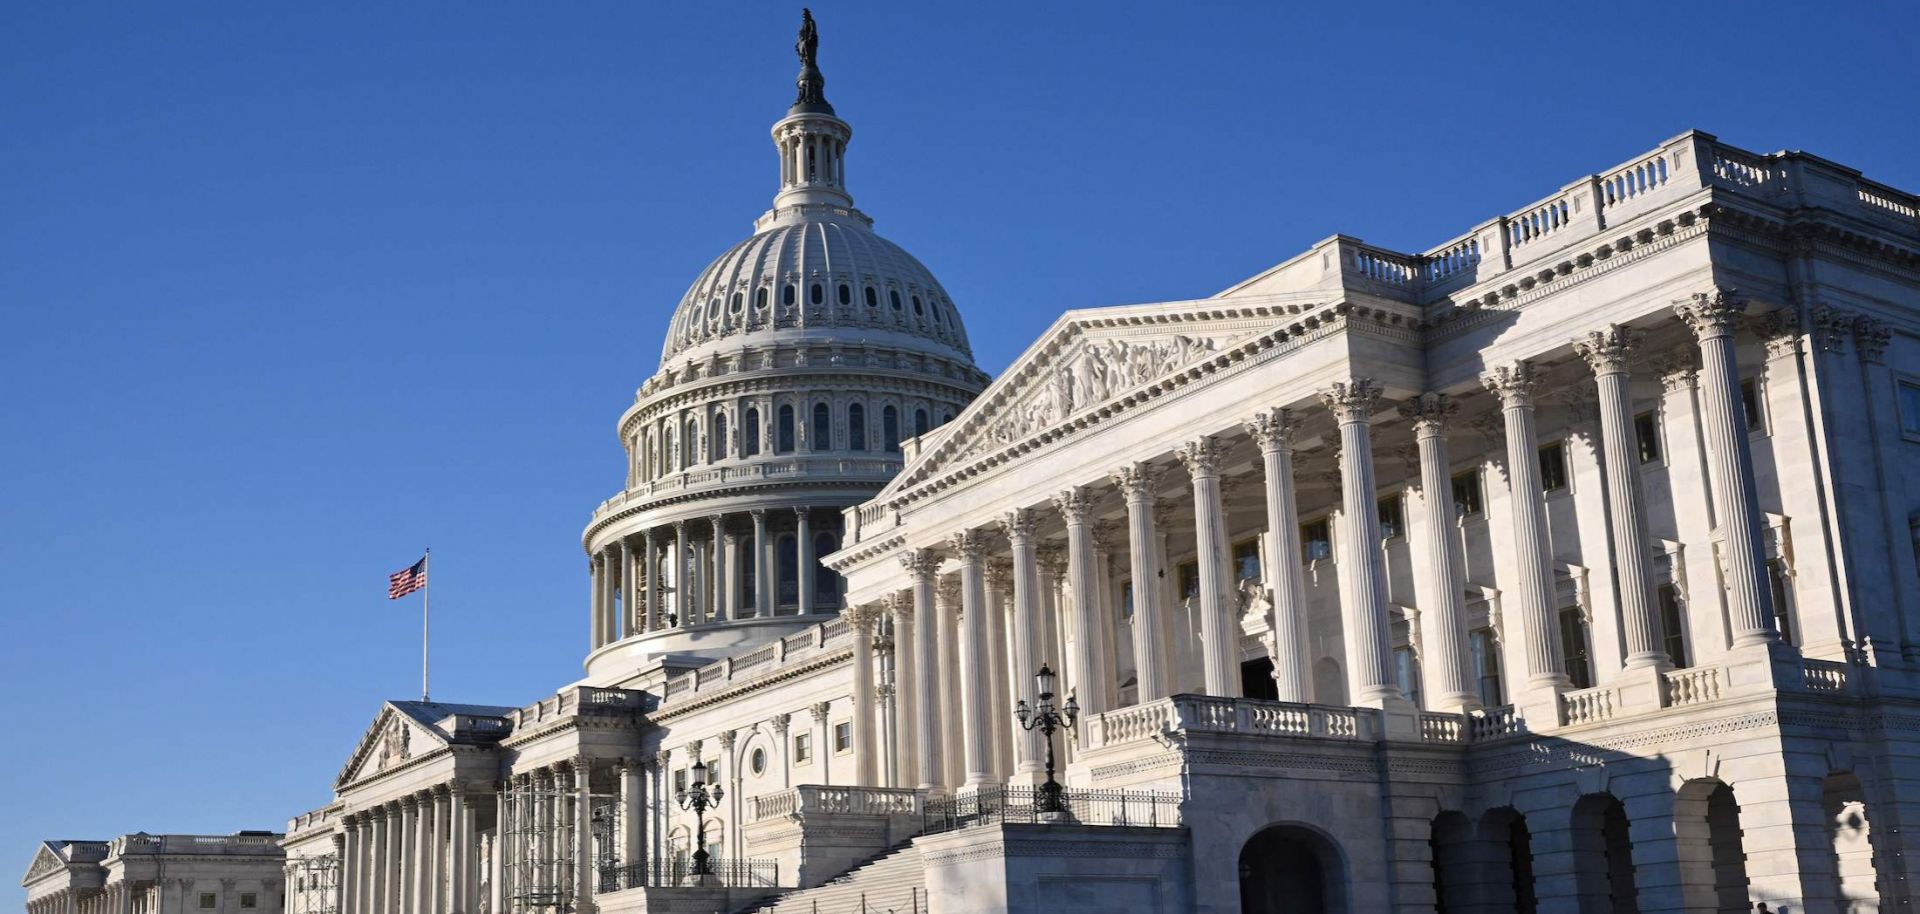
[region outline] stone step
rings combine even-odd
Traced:
[[[925,910],[924,864],[918,851],[907,845],[885,853],[821,885],[808,889],[794,891],[759,901],[749,914],[910,914],[919,914]]]

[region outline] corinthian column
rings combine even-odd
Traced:
[[[810,508],[795,508],[796,518],[796,582],[797,586],[796,603],[796,614],[803,615],[810,613],[813,608],[815,569],[817,565],[810,525]]]
[[[1010,661],[1013,696],[1016,700],[1025,698],[1031,688],[1039,664],[1042,619],[1040,605],[1041,585],[1034,539],[1036,523],[1031,511],[1023,509],[1007,513],[1000,523],[1011,544],[1013,568],[1012,580],[1013,614]],[[1039,733],[1022,727],[1015,732],[1015,780],[1021,783],[1039,783],[1044,777]]]
[[[1226,594],[1228,549],[1219,479],[1219,463],[1226,449],[1209,435],[1180,447],[1177,455],[1191,473],[1197,545],[1202,658],[1205,694],[1222,697],[1240,697],[1239,630]]]
[[[1621,625],[1626,644],[1625,668],[1668,668],[1672,663],[1664,649],[1662,625],[1652,593],[1645,519],[1640,507],[1641,492],[1629,380],[1628,360],[1636,342],[1628,328],[1617,324],[1591,334],[1575,344],[1576,351],[1594,371],[1600,412],[1604,466],[1608,484],[1608,504]]]
[[[989,699],[991,691],[988,679],[986,616],[989,610],[985,595],[984,568],[985,536],[978,530],[967,530],[955,535],[949,543],[959,565],[961,609],[959,639],[959,687],[964,725],[963,759],[966,789],[976,789],[991,784],[990,758],[991,748]]]
[[[1382,564],[1369,423],[1381,389],[1369,379],[1355,379],[1350,383],[1337,383],[1321,394],[1322,401],[1335,416],[1340,436],[1340,472],[1343,497],[1338,562],[1350,691],[1358,704],[1378,706],[1403,698],[1391,672],[1387,597]]]
[[[892,619],[896,718],[894,722],[896,783],[889,786],[908,786],[914,783],[919,770],[916,761],[916,728],[918,696],[920,688],[915,657],[918,644],[914,634],[914,602],[912,597],[894,593],[887,598],[887,605]]]
[[[695,576],[691,572],[694,563],[690,560],[688,523],[684,520],[674,522],[676,534],[672,575],[675,598],[674,602],[679,625],[684,626],[695,624],[693,599],[695,591],[692,580]]]
[[[768,534],[766,509],[752,509],[750,513],[753,521],[754,577],[754,597],[755,615],[763,619],[774,616],[772,591],[773,569],[773,551]]]
[[[1128,513],[1128,540],[1133,598],[1133,644],[1138,684],[1138,703],[1145,703],[1168,695],[1163,622],[1156,584],[1158,568],[1154,564],[1156,533],[1153,514],[1157,473],[1151,465],[1140,461],[1114,472],[1111,478],[1124,494]]]
[[[1464,711],[1478,708],[1481,704],[1468,666],[1463,588],[1454,544],[1455,514],[1451,490],[1451,467],[1445,432],[1446,423],[1458,410],[1457,404],[1444,394],[1430,393],[1400,405],[1399,413],[1414,423],[1422,490],[1423,534],[1415,553],[1418,570],[1416,589],[1423,616],[1433,619],[1428,628],[1432,642],[1423,659],[1423,671],[1431,677],[1433,706],[1441,710]]]
[[[1675,311],[1697,337],[1701,355],[1702,424],[1708,458],[1709,482],[1716,502],[1723,569],[1734,648],[1777,643],[1770,589],[1764,584],[1760,518],[1733,336],[1736,322],[1748,304],[1731,289],[1719,289],[1675,302]]]
[[[877,774],[878,748],[876,741],[873,663],[873,629],[879,618],[879,610],[872,606],[848,607],[843,614],[853,634],[852,663],[853,720],[852,725],[853,750],[856,764],[855,784],[859,786],[879,786]]]
[[[621,597],[618,619],[610,635],[615,641],[636,634],[639,585],[637,579],[635,556],[630,539],[623,537],[620,541]]]
[[[914,668],[913,672],[914,760],[917,764],[918,788],[935,793],[941,790],[941,732],[937,688],[939,664],[934,578],[941,560],[929,550],[922,549],[902,557],[901,561],[912,579],[913,598],[912,615],[920,621],[913,633]]]
[[[727,571],[725,533],[725,515],[715,514],[709,517],[712,530],[710,598],[707,605],[707,616],[714,621],[720,621],[731,608],[725,606]]]
[[[1497,395],[1501,403],[1506,441],[1513,538],[1516,548],[1516,600],[1521,614],[1529,687],[1559,692],[1570,684],[1561,657],[1560,634],[1552,587],[1550,542],[1539,475],[1534,414],[1534,395],[1538,379],[1530,361],[1499,367],[1482,379],[1486,387]]]
[[[644,629],[649,632],[658,631],[661,626],[661,580],[657,547],[655,542],[653,530],[650,528],[645,531],[643,540],[645,555],[644,559],[646,582]]]
[[[603,629],[605,588],[604,583],[607,570],[603,555],[596,553],[589,557],[590,581],[590,650],[596,650],[606,643]]]
[[[1308,638],[1304,576],[1301,571],[1298,515],[1292,468],[1294,421],[1289,410],[1277,409],[1258,413],[1244,427],[1261,449],[1266,486],[1266,506],[1269,535],[1264,575],[1272,606],[1270,653],[1274,664],[1273,676],[1279,701],[1302,702],[1311,700],[1311,673],[1306,652]]]
[[[1098,622],[1099,572],[1095,561],[1091,527],[1091,499],[1085,487],[1074,486],[1053,497],[1065,521],[1068,545],[1068,577],[1072,595],[1075,645],[1064,657],[1069,685],[1076,692],[1083,713],[1091,715],[1109,710],[1105,699],[1107,690],[1100,686],[1111,678],[1100,645],[1100,630]]]

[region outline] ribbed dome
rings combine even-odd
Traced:
[[[810,212],[797,219],[782,219],[737,245],[711,263],[687,291],[673,316],[663,349],[662,366],[697,349],[767,344],[785,336],[844,337],[848,343],[882,338],[970,361],[970,348],[958,312],[940,284],[920,262],[898,246],[874,234],[856,210],[828,213]]]

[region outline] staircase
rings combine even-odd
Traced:
[[[927,909],[924,865],[921,853],[909,843],[897,846],[830,881],[809,889],[798,889],[762,900],[739,914],[925,914]]]

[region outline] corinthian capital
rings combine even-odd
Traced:
[[[1264,454],[1291,451],[1296,426],[1290,410],[1282,408],[1257,412],[1252,418],[1243,423],[1246,431],[1256,442]]]
[[[1854,335],[1860,358],[1863,362],[1878,364],[1884,360],[1885,352],[1890,340],[1890,329],[1884,321],[1862,316],[1854,322]]]
[[[1811,314],[1813,340],[1816,347],[1823,352],[1844,353],[1846,342],[1851,335],[1857,316],[1851,312],[1825,305],[1818,305],[1813,308]]]
[[[1520,361],[1508,366],[1497,367],[1481,379],[1484,386],[1498,397],[1504,408],[1532,408],[1534,394],[1538,385],[1538,374],[1530,361]]]
[[[938,555],[927,549],[918,549],[900,557],[900,561],[903,567],[917,582],[930,577],[936,573],[941,561]]]
[[[869,604],[849,607],[840,614],[854,630],[870,633],[880,617],[882,611],[878,605]]]
[[[1674,302],[1675,313],[1701,341],[1731,335],[1748,302],[1732,288],[1717,288],[1712,292],[1700,292]]]
[[[985,553],[988,547],[988,539],[983,531],[975,529],[967,529],[953,535],[948,539],[948,547],[962,563],[977,563]]]
[[[1033,512],[1027,509],[1016,509],[1003,515],[999,523],[1004,533],[1014,545],[1030,542],[1037,527],[1037,522]]]
[[[1623,374],[1628,370],[1628,362],[1638,343],[1638,334],[1629,328],[1619,324],[1613,324],[1604,330],[1592,332],[1574,343],[1575,352],[1587,362],[1596,375]]]
[[[1400,416],[1413,422],[1417,435],[1430,435],[1442,433],[1447,423],[1459,410],[1458,403],[1446,395],[1438,393],[1425,393],[1413,399],[1401,402],[1396,409]]]
[[[911,623],[913,615],[913,601],[910,595],[896,592],[888,595],[884,601],[885,608],[896,624],[903,622]]]
[[[1218,476],[1219,464],[1225,454],[1225,447],[1213,436],[1204,436],[1179,447],[1176,453],[1179,460],[1183,462],[1192,476],[1197,478]]]
[[[1324,405],[1333,412],[1338,423],[1344,425],[1368,422],[1381,396],[1381,388],[1372,379],[1356,378],[1348,382],[1336,382],[1319,394]]]
[[[1091,498],[1085,486],[1073,486],[1053,496],[1053,502],[1068,524],[1082,524],[1086,522],[1091,509]]]
[[[1110,474],[1113,482],[1122,492],[1128,501],[1152,501],[1154,494],[1154,487],[1158,473],[1152,465],[1144,462],[1137,462],[1116,470]]]

